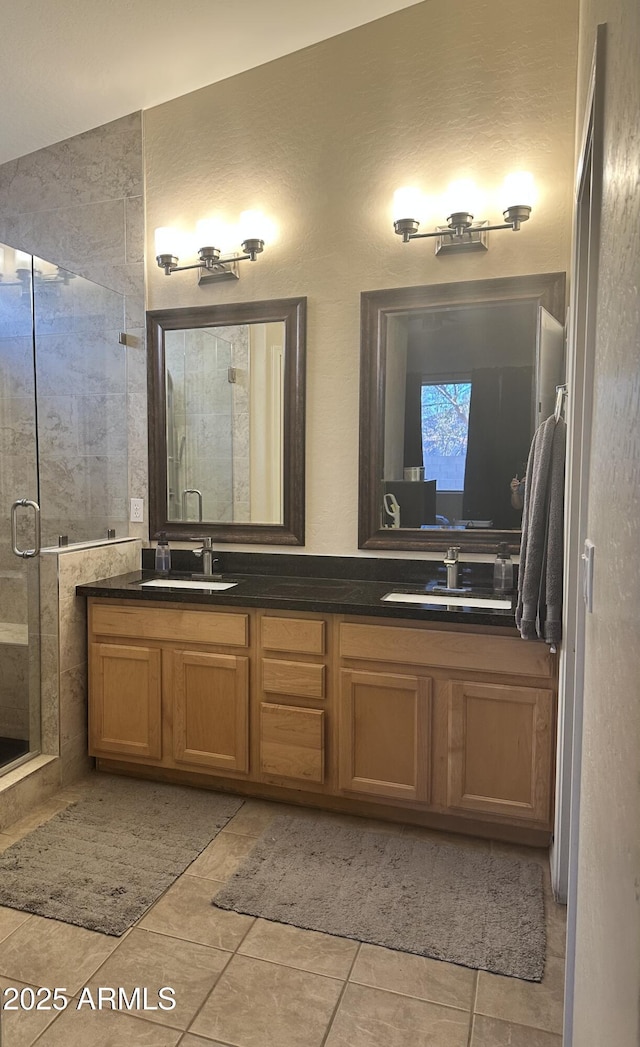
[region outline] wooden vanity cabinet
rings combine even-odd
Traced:
[[[340,711],[340,788],[344,793],[373,796],[424,808],[449,817],[479,819],[547,829],[551,828],[555,725],[555,659],[545,644],[524,644],[520,638],[489,631],[468,631],[406,622],[375,624],[370,621],[344,620],[339,627],[342,689]]]
[[[95,598],[89,606],[90,657],[89,750],[107,766],[133,766],[187,781],[201,780],[252,794],[392,818],[444,828],[540,843],[548,842],[552,821],[557,661],[544,643],[523,643],[515,631],[427,622],[287,611],[168,605]]]
[[[89,613],[90,649],[89,749],[91,755],[178,768],[246,775],[249,769],[248,750],[249,692],[249,614],[154,606],[91,600]]]

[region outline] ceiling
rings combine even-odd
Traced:
[[[16,0],[2,4],[2,32],[0,36],[0,65],[3,83],[3,102],[0,112],[0,164],[143,108],[149,108],[415,4],[418,0],[43,0]]]

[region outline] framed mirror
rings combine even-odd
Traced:
[[[147,319],[149,426],[150,537],[163,532],[175,540],[210,536],[217,542],[304,545],[305,366],[306,297],[259,302],[250,302],[148,312]]]
[[[507,542],[511,551],[520,551],[522,485],[513,492],[511,480],[523,480],[531,441],[538,423],[554,411],[556,385],[564,382],[564,341],[565,273],[546,274],[365,292],[361,296],[359,548],[443,550],[452,545],[474,552],[496,552],[499,542]]]

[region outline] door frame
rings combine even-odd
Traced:
[[[583,548],[588,526],[590,452],[593,409],[597,297],[604,158],[604,103],[606,24],[600,24],[597,29],[576,174],[573,236],[572,287],[568,345],[568,394],[567,403],[568,445],[566,488],[563,646],[560,653],[559,722],[554,841],[551,856],[552,886],[557,899],[568,904],[563,1043],[570,1047],[573,1035],[578,861],[582,744],[586,609],[582,589]]]

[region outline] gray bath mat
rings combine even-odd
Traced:
[[[199,854],[242,805],[243,800],[198,789],[98,775],[83,798],[0,854],[0,904],[118,937],[139,918]]]
[[[340,827],[319,819],[280,817],[265,830],[250,855],[214,899],[215,906],[303,928],[311,929],[531,981],[541,981],[544,969],[545,941],[542,871],[537,863],[448,843],[434,843],[403,836]]]

